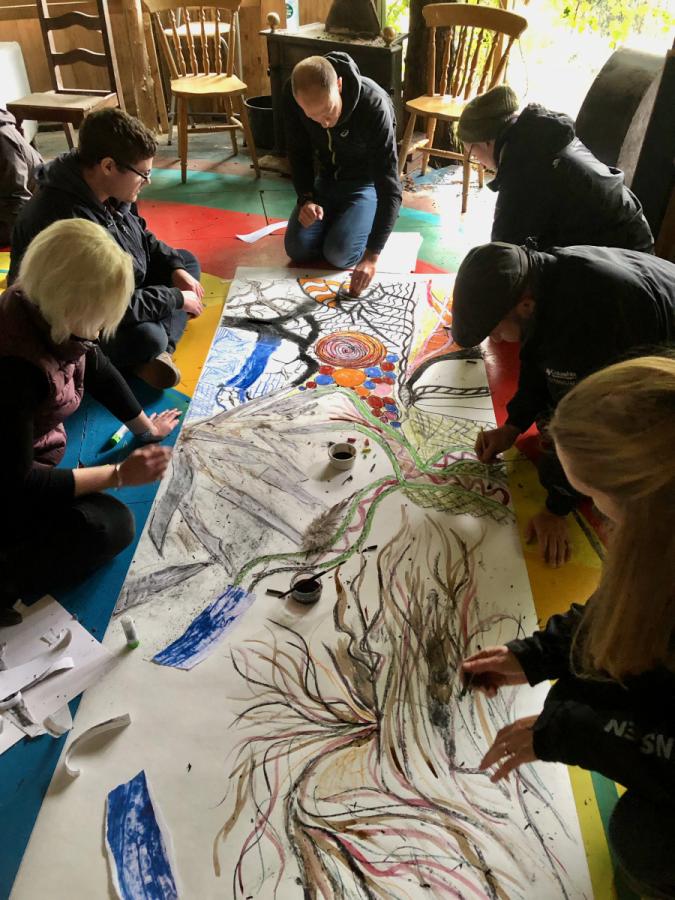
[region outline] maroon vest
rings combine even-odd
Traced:
[[[35,462],[45,465],[57,465],[65,454],[66,436],[63,421],[78,409],[82,398],[87,342],[74,339],[58,344],[52,343],[49,327],[36,307],[25,298],[16,284],[0,296],[0,356],[21,358],[40,369],[47,378],[48,394],[35,411],[33,443]]]

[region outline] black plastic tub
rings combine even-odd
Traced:
[[[245,101],[249,116],[251,127],[256,148],[272,149],[274,145],[274,131],[273,118],[272,97],[267,95],[248,98]]]

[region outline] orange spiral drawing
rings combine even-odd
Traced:
[[[316,355],[323,363],[341,368],[361,369],[376,365],[384,359],[387,353],[386,347],[376,338],[368,334],[352,331],[340,331],[325,336],[318,340],[314,349]]]

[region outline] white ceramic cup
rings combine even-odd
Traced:
[[[345,443],[336,443],[329,447],[328,453],[330,462],[333,467],[340,470],[346,470],[351,468],[354,464],[356,457],[356,449],[353,444]]]

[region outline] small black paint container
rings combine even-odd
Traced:
[[[298,575],[292,581],[292,589],[291,596],[295,601],[305,605],[311,605],[317,602],[320,598],[322,590],[322,585],[320,580],[304,575]]]
[[[350,469],[354,464],[356,456],[356,449],[353,444],[345,443],[337,443],[330,446],[328,451],[330,463],[334,468],[342,470]]]

